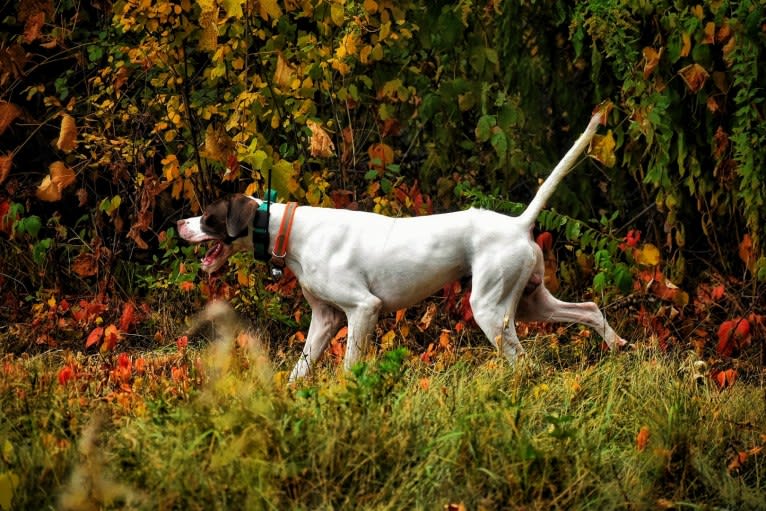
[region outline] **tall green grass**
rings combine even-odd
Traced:
[[[4,375],[0,434],[11,447],[4,452],[1,472],[18,476],[12,503],[14,509],[74,508],[221,509],[440,509],[449,504],[462,504],[467,509],[766,509],[766,461],[757,448],[766,444],[766,417],[763,389],[756,381],[740,381],[721,391],[711,380],[695,381],[685,360],[646,349],[590,361],[574,357],[552,360],[545,346],[538,346],[524,363],[511,367],[487,350],[467,349],[440,370],[425,365],[401,349],[386,353],[348,375],[336,374],[328,367],[297,387],[286,387],[262,360],[218,349],[216,355],[207,355],[206,382],[180,396],[146,384],[140,413],[126,413],[114,402],[83,394],[77,399],[61,394],[47,375],[56,364],[40,358],[25,360],[28,376],[13,381]],[[635,443],[640,428],[648,427],[649,439],[643,451]],[[51,447],[49,436],[71,439],[71,444]],[[739,452],[749,452],[738,466],[729,466]]]

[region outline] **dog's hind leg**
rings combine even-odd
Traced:
[[[519,340],[515,327],[514,319],[516,306],[520,298],[522,287],[511,284],[512,280],[508,280],[500,273],[484,273],[480,275],[475,273],[472,279],[472,287],[470,303],[476,322],[491,343],[512,363],[525,352]]]
[[[306,341],[301,355],[290,375],[289,379],[290,383],[306,376],[316,361],[326,349],[331,338],[340,328],[345,317],[341,311],[318,299],[304,288],[303,292],[312,310],[312,316]]]
[[[370,295],[365,298],[346,310],[346,314],[348,319],[348,332],[346,352],[344,360],[344,368],[348,371],[357,363],[361,360],[364,355],[369,337],[377,322],[382,305],[381,300],[374,295]]]
[[[613,350],[625,345],[626,341],[619,336],[610,326],[596,304],[592,302],[578,303],[565,302],[557,299],[542,285],[541,285],[531,293],[523,297],[519,304],[517,315],[519,320],[530,321],[565,322],[580,323],[591,327],[602,337],[609,347]]]

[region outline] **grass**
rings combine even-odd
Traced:
[[[621,509],[764,509],[766,489],[766,413],[762,383],[742,378],[722,391],[710,378],[694,379],[692,360],[643,349],[617,356],[584,356],[572,347],[555,349],[543,342],[531,343],[527,361],[512,368],[486,348],[462,349],[428,366],[402,349],[390,350],[348,375],[337,374],[329,360],[313,379],[291,388],[258,352],[217,343],[210,347],[103,359],[62,353],[23,358],[6,358],[0,375],[1,411],[0,509],[91,509],[112,508],[167,509],[435,509]],[[649,440],[639,449],[636,436],[643,427]]]

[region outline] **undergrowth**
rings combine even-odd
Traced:
[[[9,492],[1,503],[3,509],[96,509],[100,508],[203,509],[438,509],[449,505],[471,509],[601,509],[694,508],[762,509],[766,480],[763,446],[766,442],[766,417],[762,382],[744,377],[722,390],[699,370],[695,360],[642,348],[616,356],[579,356],[573,347],[530,341],[530,356],[513,368],[488,349],[463,348],[443,364],[427,365],[401,347],[387,352],[343,375],[328,361],[308,380],[293,386],[285,385],[283,367],[273,368],[260,351],[241,348],[256,344],[251,336],[238,336],[235,349],[220,341],[208,347],[111,359],[58,354],[5,360],[0,382],[0,435],[3,439],[0,481]]]

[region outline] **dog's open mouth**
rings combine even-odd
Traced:
[[[229,256],[231,251],[230,247],[220,240],[215,240],[212,245],[207,251],[201,260],[201,266],[204,271],[211,273],[215,271],[221,267]]]
[[[212,266],[218,257],[222,254],[224,245],[222,241],[215,241],[211,247],[207,251],[202,259],[202,265],[206,267]]]

